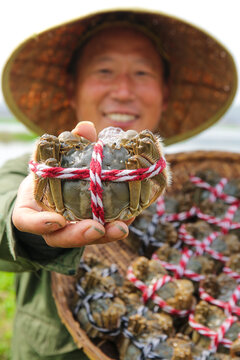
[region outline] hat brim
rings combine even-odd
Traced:
[[[170,60],[171,73],[170,78],[170,95],[168,107],[160,120],[158,130],[166,145],[174,143],[190,137],[206,129],[218,120],[225,112],[231,104],[237,89],[237,75],[235,63],[231,55],[225,47],[208,34],[194,26],[176,18],[160,13],[141,10],[117,10],[98,13],[63,24],[43,32],[28,39],[17,48],[10,57],[4,69],[2,79],[3,92],[6,102],[13,114],[31,130],[40,135],[45,132],[56,135],[67,129],[74,128],[77,122],[76,116],[70,105],[66,89],[67,77],[67,67],[73,52],[79,44],[82,34],[91,26],[100,22],[126,19],[149,24],[159,36],[164,49]]]

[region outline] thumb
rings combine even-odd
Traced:
[[[95,142],[97,139],[97,134],[96,129],[93,123],[88,121],[82,121],[81,123],[80,121],[72,131],[72,133],[83,137],[87,139],[92,142]]]

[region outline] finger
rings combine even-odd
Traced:
[[[93,123],[88,121],[82,121],[81,123],[80,121],[72,131],[73,133],[83,137],[87,139],[92,142],[95,142],[97,138],[97,134],[96,129]]]
[[[99,240],[98,244],[102,244],[107,243],[114,241],[123,239],[127,237],[129,232],[128,226],[123,222],[121,221],[115,221],[111,223],[109,223],[105,226],[106,236]]]
[[[66,225],[66,221],[63,216],[54,212],[46,211],[42,211],[42,209],[36,202],[34,198],[33,191],[33,177],[30,175],[24,179],[19,188],[18,193],[17,199],[15,205],[12,216],[13,223],[18,230],[35,234],[41,234],[57,230],[65,226]]]
[[[93,220],[84,220],[74,223],[68,223],[63,229],[56,231],[52,233],[44,234],[43,236],[48,245],[54,247],[72,248],[85,246],[96,242],[100,239],[105,235],[105,231],[104,226]]]
[[[48,245],[54,247],[72,248],[85,246],[95,244],[102,244],[111,242],[125,238],[128,234],[128,227],[123,222],[119,221],[115,221],[114,223],[108,224],[105,227],[93,220],[84,220],[74,223],[69,223],[66,227],[62,229],[52,233],[44,234],[43,236]]]
[[[29,208],[20,207],[14,209],[13,213],[12,218],[13,223],[18,230],[24,232],[41,235],[53,232],[62,228],[66,225],[66,221],[64,217],[59,214],[53,212],[45,211],[40,212]]]
[[[34,179],[32,175],[33,174],[30,174],[23,180],[19,187],[16,201],[15,208],[21,207],[25,207],[30,208],[37,211],[41,211],[42,209],[37,203],[34,198],[34,189],[33,191],[34,185]]]

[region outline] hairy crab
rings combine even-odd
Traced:
[[[153,225],[153,216],[156,216],[156,204],[152,204],[149,208],[144,211],[141,215],[137,217],[130,227],[130,232],[128,238],[128,242],[133,249],[138,249],[139,255],[143,255],[147,257],[151,257],[152,253],[160,246],[166,243],[172,246],[176,244],[178,239],[177,231],[171,223],[167,221],[162,222],[159,218]]]
[[[240,252],[240,245],[238,237],[236,234],[230,233],[226,234],[226,235],[219,233],[208,246],[215,251],[220,253],[225,256],[230,256]],[[185,227],[189,234],[198,240],[202,242],[210,235],[213,234],[214,228],[209,224],[199,219],[196,223],[187,223]]]
[[[198,323],[213,331],[217,332],[224,322],[228,317],[223,310],[216,306],[208,303],[204,301],[200,301],[197,305],[195,309],[194,316],[194,320]],[[205,349],[208,349],[211,342],[211,338],[205,335],[200,334],[199,332],[194,329],[192,333],[192,341],[196,344],[195,351],[200,352]],[[238,338],[238,334],[240,330],[240,322],[236,316],[235,320],[225,332],[224,337],[234,343],[231,344],[235,347],[235,352],[237,352],[239,348],[235,342]],[[229,350],[220,343],[219,344],[217,350],[216,359],[221,353],[228,354]],[[230,349],[231,352],[231,346]]]
[[[148,360],[153,359],[161,359],[178,360],[183,359],[192,360],[191,342],[189,338],[180,334],[172,335],[175,337],[168,336],[162,327],[162,321],[166,319],[161,319],[162,314],[153,314],[151,319],[147,319],[137,314],[130,317],[127,330],[128,331],[127,336],[121,336],[119,344],[118,344],[120,356],[120,360],[135,360],[144,359]]]
[[[203,181],[207,183],[212,187],[216,187],[219,182],[221,181],[222,177],[214,171],[210,169],[209,170],[201,171],[197,172],[196,175],[198,177]],[[223,192],[228,195],[233,196],[239,199],[240,197],[240,180],[238,179],[229,179],[223,186]],[[198,187],[195,192],[194,195],[194,199],[195,203],[199,205],[203,202],[208,199],[210,194],[208,190]]]
[[[152,177],[141,180],[125,181],[120,182],[116,181],[102,181],[103,196],[102,194],[105,221],[112,221],[116,219],[126,220],[138,215],[141,211],[149,206],[163,192],[169,181],[168,169],[164,160],[162,147],[160,139],[147,130],[138,133],[132,130],[124,131],[119,128],[106,128],[99,135],[99,139],[103,140],[103,151],[102,170],[111,170],[115,169],[120,170],[132,170],[149,167],[162,159],[164,164],[160,172]],[[68,220],[73,221],[90,218],[92,217],[91,202],[91,194],[89,188],[89,181],[81,179],[70,180],[48,177],[40,177],[35,173],[35,186],[34,193],[36,201],[45,209],[55,211],[61,214]],[[69,132],[63,132],[57,137],[46,134],[41,137],[38,142],[34,154],[34,163],[46,165],[52,167],[89,169],[94,146],[95,145],[84,138]]]
[[[204,255],[194,255],[196,256],[191,256],[189,260],[186,265],[186,269],[191,271],[197,274],[203,275],[210,274],[214,273],[215,269],[215,265],[214,260]],[[163,246],[158,249],[155,253],[157,256],[159,260],[175,265],[179,265],[179,263],[181,260],[182,256],[182,252],[178,249],[172,247],[168,244],[164,244]]]
[[[235,253],[237,254],[234,254],[230,256],[228,261],[226,263],[226,267],[230,268],[233,271],[239,274],[240,276],[240,253]]]
[[[194,288],[192,282],[188,280],[184,279],[176,280],[178,279],[172,279],[172,281],[166,283],[158,289],[156,287],[156,295],[160,296],[169,306],[173,307],[178,310],[189,310],[192,306],[194,302],[193,291],[194,293]],[[157,260],[149,260],[144,257],[139,257],[132,262],[133,274],[142,282],[149,287],[153,286],[157,280],[163,278],[164,275],[167,275],[167,272]],[[149,299],[148,303],[147,303],[150,309],[154,306],[154,302],[151,306],[151,299]]]
[[[232,296],[234,291],[238,286],[238,284],[236,280],[230,277],[226,274],[225,273],[221,273],[221,274],[217,276],[212,274],[213,275],[207,275],[203,281],[201,282],[201,286],[206,293],[210,295],[210,296],[223,302],[229,302],[231,297]],[[239,301],[240,300],[236,299],[236,303],[235,305],[239,307]]]
[[[88,257],[85,263],[82,263],[77,277],[76,291],[79,296],[75,296],[73,307],[75,315],[81,326],[91,338],[102,337],[107,338],[116,332],[119,328],[121,323],[121,318],[126,312],[126,307],[123,300],[116,296],[115,295],[116,290],[123,280],[116,270],[111,267],[106,267],[106,264],[98,261],[93,257]]]

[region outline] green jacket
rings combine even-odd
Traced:
[[[84,249],[60,249],[50,248],[44,241],[42,237],[20,232],[14,228],[11,222],[11,216],[18,188],[21,182],[28,173],[28,167],[29,155],[24,155],[17,159],[8,161],[0,170],[0,271],[7,271],[16,272],[16,300],[17,304],[12,345],[12,360],[29,360],[42,359],[47,360],[84,359],[88,359],[80,349],[79,351],[73,341],[71,336],[59,318],[51,291],[51,271],[55,271],[61,273],[69,275],[75,274],[77,268]]]

